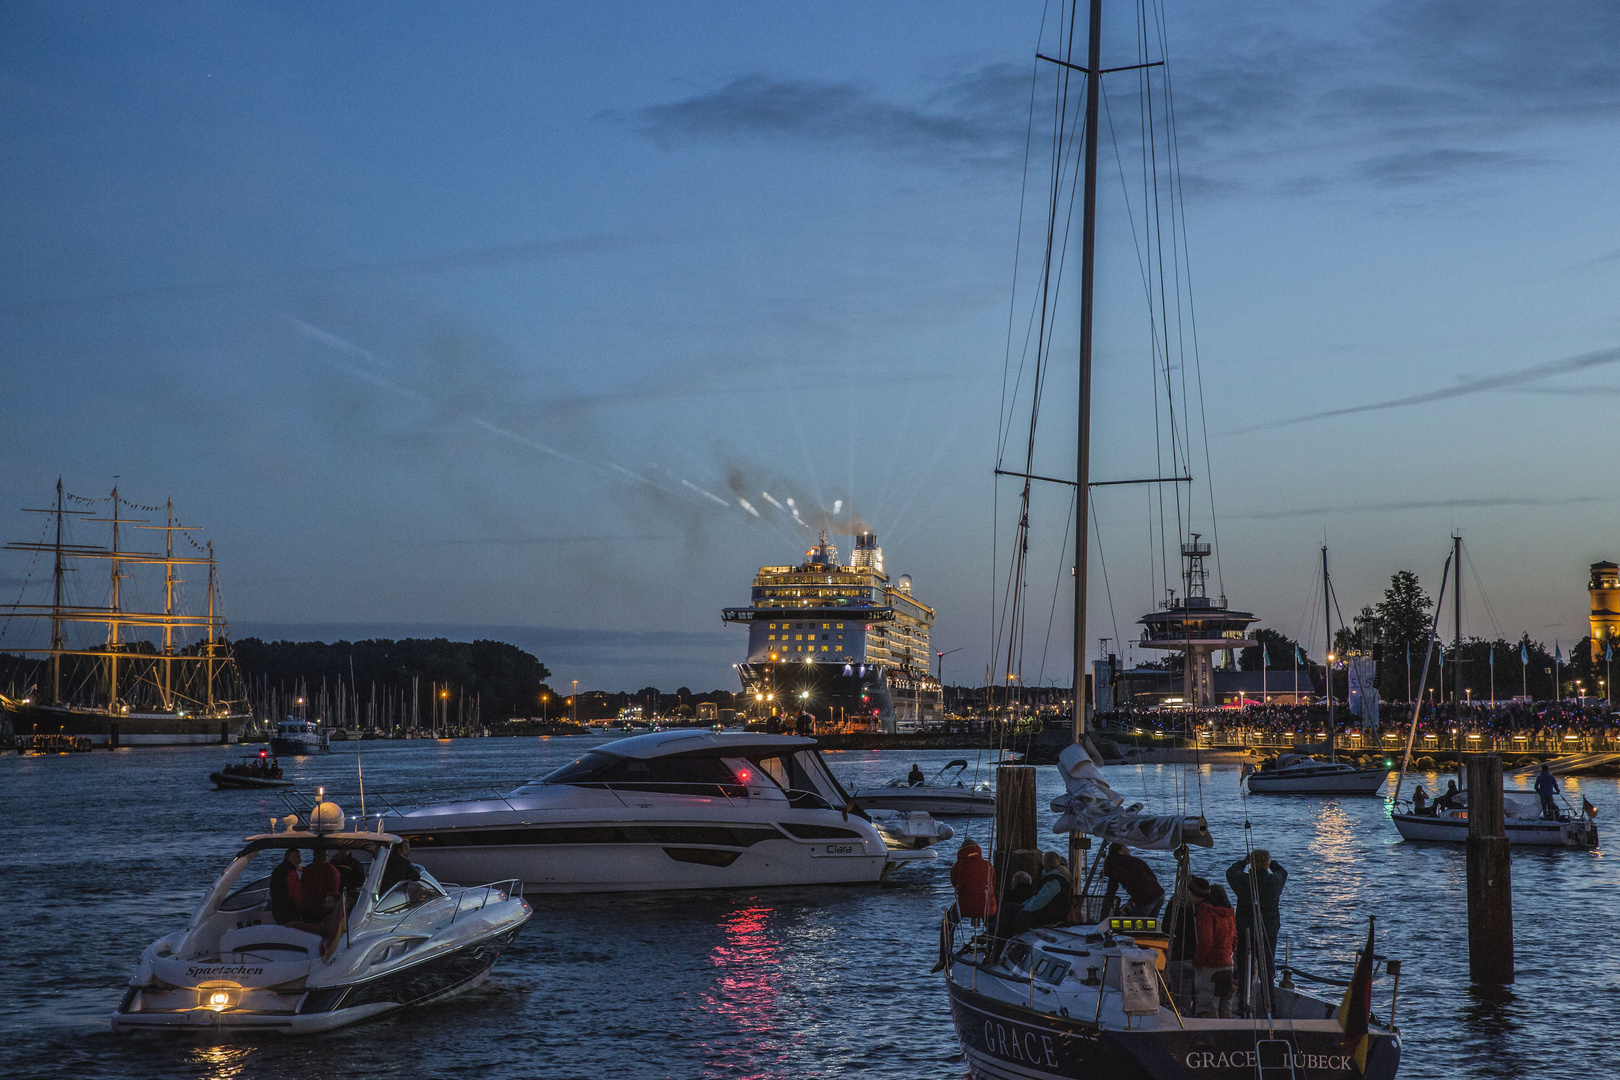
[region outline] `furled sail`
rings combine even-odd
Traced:
[[[1142,804],[1124,805],[1124,798],[1106,783],[1100,770],[1080,745],[1071,745],[1060,753],[1059,768],[1068,793],[1051,803],[1051,809],[1060,815],[1051,828],[1054,833],[1078,831],[1132,847],[1155,850],[1172,850],[1184,844],[1212,847],[1214,842],[1204,818],[1199,816],[1141,814]]]

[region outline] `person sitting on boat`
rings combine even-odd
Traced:
[[[1280,896],[1287,879],[1287,870],[1279,863],[1274,863],[1266,849],[1255,849],[1252,854],[1235,862],[1228,868],[1226,876],[1235,898],[1237,942],[1235,966],[1240,973],[1248,970],[1248,957],[1254,956],[1268,992],[1274,983],[1275,952],[1280,930]],[[1247,1004],[1247,985],[1240,1000]],[[1260,921],[1256,925],[1257,908]]]
[[[1421,784],[1415,787],[1412,799],[1412,814],[1417,815],[1433,816],[1434,811],[1429,804],[1425,790]]]
[[[913,763],[907,778],[908,786],[918,786],[924,784],[926,780],[925,776],[918,763]]]
[[[317,841],[310,864],[300,875],[301,908],[304,922],[323,926],[333,920],[342,886],[341,872],[328,860],[327,850],[323,842]]]
[[[404,840],[396,847],[390,850],[379,887],[379,895],[385,894],[395,885],[402,881],[420,881],[420,870],[409,859],[410,847],[409,840]]]
[[[1124,845],[1115,843],[1110,848],[1103,867],[1108,882],[1103,907],[1105,915],[1109,913],[1118,890],[1123,887],[1130,900],[1119,907],[1118,914],[1124,916],[1156,918],[1165,895],[1163,888],[1150,866],[1143,860],[1131,854]]]
[[[302,911],[299,868],[301,859],[299,850],[291,847],[286,850],[282,859],[271,872],[269,886],[271,914],[276,923],[285,925],[301,919]]]
[[[985,958],[986,965],[991,966],[998,962],[1008,938],[1029,927],[1020,924],[1024,915],[1023,904],[1035,894],[1036,888],[1032,877],[1027,871],[1016,871],[1004,894],[992,927],[990,945]]]
[[[1446,810],[1458,810],[1466,807],[1466,799],[1457,787],[1456,780],[1448,781],[1448,786],[1445,793],[1435,800],[1434,807],[1435,811]]]
[[[950,879],[957,896],[956,908],[958,917],[969,919],[976,923],[993,917],[997,909],[994,891],[993,872],[990,865],[983,857],[980,845],[969,839],[959,849],[957,859],[950,872]]]
[[[1541,815],[1544,820],[1558,820],[1558,811],[1555,799],[1558,791],[1558,785],[1547,764],[1543,763],[1536,779],[1534,789],[1541,802]]]
[[[1194,976],[1194,1008],[1197,1016],[1227,1018],[1231,1017],[1231,1001],[1233,986],[1234,953],[1237,940],[1236,916],[1223,888],[1212,883],[1208,888],[1207,895],[1196,909],[1197,945],[1193,958]]]
[[[332,866],[337,869],[340,877],[340,886],[350,906],[358,897],[365,881],[365,871],[352,851],[344,850],[331,860]]]
[[[1021,905],[1025,917],[1019,921],[1024,924],[1017,932],[1033,927],[1054,925],[1067,920],[1072,884],[1066,860],[1055,852],[1049,851],[1043,855],[1043,874],[1035,893]]]

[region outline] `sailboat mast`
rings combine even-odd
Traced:
[[[62,539],[64,508],[63,482],[59,476],[57,489],[56,523],[54,549],[54,586],[51,636],[52,642],[53,693],[52,704],[61,704],[61,663],[64,644],[61,629],[61,614],[64,574]]]
[[[1463,697],[1460,656],[1461,636],[1461,585],[1460,534],[1454,534],[1453,564],[1456,568],[1456,576],[1453,594],[1454,625],[1453,662],[1453,716],[1460,722],[1462,715],[1462,705]]]
[[[1331,597],[1326,544],[1322,548],[1322,568],[1324,595],[1324,614],[1326,630],[1326,645],[1324,651],[1325,663],[1324,667],[1326,692],[1328,704],[1328,743],[1330,754],[1330,761],[1336,761],[1336,728],[1334,702],[1332,692],[1332,666],[1333,646]]]
[[[209,573],[208,592],[208,638],[205,648],[206,656],[207,706],[211,716],[215,710],[215,694],[214,690],[215,670],[215,599],[216,585],[215,562],[211,539],[207,545]]]
[[[1100,87],[1101,0],[1090,0],[1084,144],[1083,215],[1079,349],[1079,371],[1075,543],[1074,680],[1073,742],[1081,743],[1086,731],[1083,688],[1085,673],[1085,638],[1087,627],[1087,585],[1089,522],[1089,455],[1096,229],[1097,153]]]
[[[111,562],[111,586],[108,625],[108,708],[116,711],[118,704],[118,647],[121,635],[118,617],[120,609],[120,571],[119,550],[120,500],[116,484],[111,493],[113,505]]]
[[[171,495],[167,503],[167,517],[165,533],[165,601],[163,632],[163,685],[162,690],[163,708],[167,710],[173,708],[172,687],[173,638],[173,597],[175,578],[173,567],[173,516]]]

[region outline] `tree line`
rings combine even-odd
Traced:
[[[443,638],[322,642],[265,641],[249,636],[233,643],[232,652],[251,692],[263,687],[276,688],[278,701],[300,693],[315,701],[326,687],[330,696],[343,691],[356,701],[356,719],[364,718],[374,699],[396,703],[387,712],[393,716],[419,715],[425,724],[432,704],[426,699],[437,686],[455,697],[459,716],[465,702],[477,702],[482,716],[491,720],[539,715],[550,671],[537,657],[511,644],[490,640],[455,642]],[[331,723],[336,717],[321,717]]]
[[[1590,637],[1584,638],[1566,653],[1522,634],[1518,639],[1469,637],[1453,643],[1441,626],[1431,657],[1428,648],[1435,604],[1414,572],[1403,570],[1393,574],[1380,602],[1365,606],[1334,633],[1333,653],[1340,658],[1353,653],[1370,654],[1376,660],[1379,695],[1383,701],[1409,701],[1425,686],[1424,697],[1450,701],[1455,695],[1478,703],[1527,695],[1535,701],[1580,695],[1614,698],[1609,661],[1592,657]],[[1251,632],[1262,644],[1240,650],[1239,668],[1246,671],[1260,671],[1264,647],[1269,671],[1292,671],[1296,648],[1303,658],[1305,650],[1292,638],[1265,627]],[[1334,696],[1342,702],[1347,696],[1346,677],[1341,666],[1334,671]],[[1315,686],[1321,685],[1322,664],[1303,659],[1299,669],[1312,672]]]

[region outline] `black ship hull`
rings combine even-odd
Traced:
[[[884,671],[880,667],[861,664],[810,662],[762,662],[739,664],[739,672],[751,715],[780,715],[788,721],[807,711],[819,721],[839,725],[849,724],[876,725],[890,731],[895,719],[894,704]]]
[[[184,716],[174,713],[140,713],[118,714],[80,707],[31,704],[0,698],[0,712],[13,735],[59,735],[88,737],[95,746],[176,745],[215,745],[238,742],[240,729],[252,718],[246,713],[217,716]]]
[[[1268,1032],[1266,1020],[1232,1023],[1218,1030],[1208,1028],[1116,1030],[1099,1027],[1080,1018],[1050,1015],[1000,1002],[948,981],[953,1018],[971,1076],[990,1079],[1035,1078],[1042,1080],[1240,1080],[1249,1080],[1258,1075],[1291,1075],[1298,1080],[1393,1080],[1401,1057],[1398,1036],[1373,1034],[1363,1075],[1338,1031],[1304,1030],[1283,1021]]]

